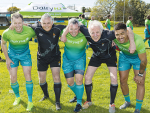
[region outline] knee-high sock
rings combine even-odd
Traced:
[[[146,40],[146,39],[143,40],[145,44]]]
[[[82,105],[82,97],[84,92],[84,88],[83,84],[81,85],[76,85],[76,91],[77,103],[81,105]]]
[[[44,83],[40,83],[40,86],[43,92],[45,97],[49,97],[48,90],[48,86],[46,80]]]
[[[32,98],[33,90],[33,84],[32,80],[30,81],[26,81],[26,88],[28,96],[28,101],[32,102]]]
[[[116,96],[118,85],[118,84],[113,85],[115,84],[111,84],[110,87],[110,98],[111,96],[110,100],[110,104],[113,104]]]
[[[92,83],[90,84],[85,84],[85,86],[87,97],[87,101],[91,101],[91,97],[92,89],[93,88]]]
[[[134,109],[138,109],[141,110],[141,108],[143,100],[140,100],[136,99],[136,108]]]
[[[60,102],[60,98],[61,90],[61,82],[59,83],[54,83],[54,89],[56,102]]]
[[[74,82],[75,83],[71,86],[68,85],[68,86],[74,93],[76,96],[76,83]]]
[[[19,92],[19,86],[18,82],[14,82],[16,83],[11,83],[11,87],[13,90],[15,94],[15,95],[17,98],[20,97]]]
[[[125,101],[130,102],[130,98],[129,94],[125,95],[124,96]]]

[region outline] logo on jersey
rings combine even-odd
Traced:
[[[39,36],[43,36],[43,34],[41,33],[39,33]]]
[[[53,33],[53,37],[54,39],[56,35]]]
[[[87,43],[91,44],[93,43],[89,42]]]

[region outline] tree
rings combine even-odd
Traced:
[[[15,7],[17,6],[12,6],[14,7],[10,7],[6,10],[9,12],[13,12],[11,13],[19,11],[22,9]]]
[[[86,8],[84,7],[82,7],[82,12],[85,13]]]
[[[84,8],[86,9],[85,12],[91,12],[91,8],[90,7],[88,8]]]

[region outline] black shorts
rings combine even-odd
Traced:
[[[61,56],[59,55],[55,56],[45,59],[41,58],[38,57],[37,60],[37,65],[38,71],[47,71],[48,67],[49,64],[51,68],[52,67],[61,67]]]
[[[115,53],[114,55],[113,55],[109,58],[105,59],[101,59],[98,57],[94,55],[93,54],[90,60],[89,65],[90,66],[98,67],[101,66],[102,63],[106,63],[107,67],[117,67],[117,58]]]

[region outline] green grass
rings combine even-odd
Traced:
[[[75,108],[76,103],[69,103],[69,100],[73,98],[74,96],[73,92],[67,87],[67,85],[62,69],[60,74],[61,78],[62,86],[61,98],[61,102],[62,110],[60,111],[56,111],[55,108],[55,97],[53,89],[53,83],[52,74],[50,68],[48,69],[47,74],[48,92],[49,90],[50,99],[42,102],[38,102],[43,96],[42,90],[41,89],[39,85],[39,83],[37,71],[37,56],[36,58],[37,50],[37,43],[34,43],[34,41],[30,41],[30,47],[32,58],[32,64],[33,64],[31,73],[33,82],[34,83],[33,98],[34,107],[32,110],[33,113],[73,113],[73,109]],[[23,73],[22,67],[20,65],[18,68],[18,81],[20,88],[21,103],[17,106],[13,107],[12,104],[14,102],[15,96],[12,92],[8,92],[12,90],[10,84],[10,78],[9,73],[6,67],[6,63],[0,62],[0,92],[1,90],[0,97],[0,113],[26,113],[27,101],[28,103],[27,95],[25,87],[25,79]],[[109,90],[110,84],[110,79],[108,70],[106,65],[102,64],[97,70],[94,75],[93,80],[93,86],[92,99],[93,105],[89,108],[81,111],[80,113],[108,113],[108,107],[110,99],[110,94]],[[133,113],[135,108],[136,100],[135,102],[136,96],[136,85],[134,81],[133,80],[134,74],[132,69],[131,69],[128,82],[130,90],[130,95],[132,104],[129,108],[122,110],[119,109],[119,106],[124,103],[124,99],[121,90],[119,80],[119,73],[118,76],[118,83],[119,85],[117,95],[115,101],[116,109],[116,113]],[[149,79],[150,81],[149,72],[149,68],[147,68],[147,75],[145,84],[146,88],[146,91],[144,101],[142,106],[141,113],[149,113],[150,111],[150,93],[149,95],[150,89],[149,85],[150,87]],[[134,27],[134,32],[138,34],[144,38],[144,27]],[[87,53],[87,65],[92,54],[92,50],[88,48]],[[62,42],[59,42],[61,53],[63,53],[63,49],[64,45]],[[86,94],[84,90],[83,100],[83,104],[86,100]],[[147,57],[150,58],[150,51],[148,48],[147,51]],[[148,63],[147,67],[150,67],[150,61],[148,61]],[[4,59],[4,54],[0,54]],[[146,47],[148,47],[147,43],[146,42]],[[0,33],[2,32],[1,30]]]

